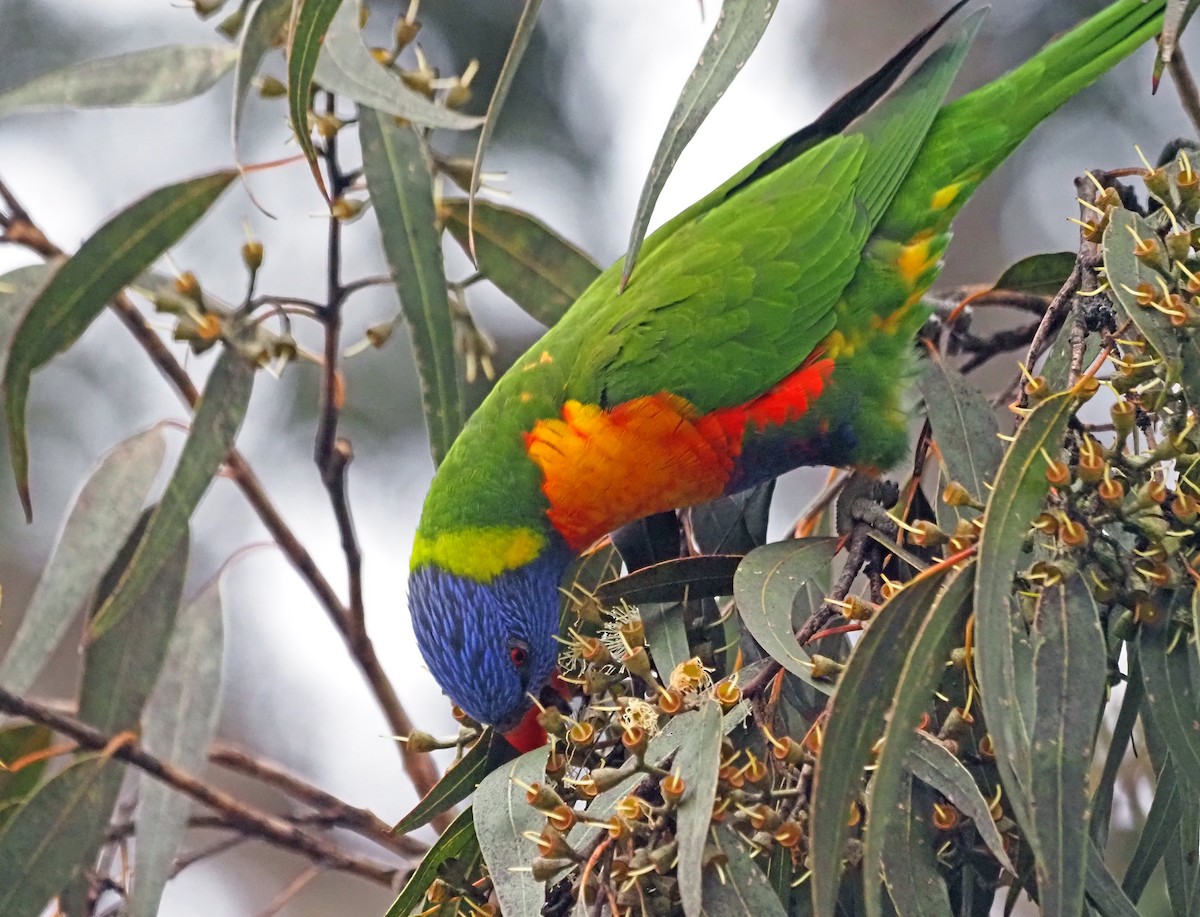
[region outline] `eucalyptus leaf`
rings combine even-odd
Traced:
[[[702,878],[704,907],[702,913],[710,917],[787,917],[787,913],[767,878],[754,862],[734,831],[724,824],[718,824],[714,831],[715,844],[725,861],[719,868],[712,866],[705,870]]]
[[[921,612],[932,605],[949,570],[934,568],[911,581],[882,607],[855,647],[827,707],[827,725],[814,775],[809,845],[812,861],[813,901],[818,913],[833,914],[845,845],[849,832],[848,814],[863,778],[863,769],[870,761],[872,747],[883,731],[885,719],[907,659],[895,649],[906,644],[922,621]]]
[[[1155,782],[1153,798],[1121,884],[1121,891],[1136,903],[1140,898],[1162,858],[1167,847],[1176,837],[1177,828],[1181,821],[1181,806],[1185,804],[1179,791],[1179,783],[1174,772],[1174,766],[1169,756],[1161,768]]]
[[[1036,792],[1031,797],[1040,903],[1047,913],[1073,914],[1082,911],[1090,840],[1088,828],[1091,815],[1089,775],[1095,732],[1106,688],[1106,650],[1097,609],[1088,586],[1077,572],[1057,583],[1044,586],[1034,617],[1034,681],[1037,714],[1031,729],[1031,775]]]
[[[222,45],[168,45],[75,64],[37,77],[19,86],[0,92],[0,119],[19,112],[168,104],[178,102],[204,93],[233,67],[237,56],[235,49]]]
[[[216,731],[221,702],[221,670],[224,639],[220,578],[214,579],[182,611],[167,650],[162,672],[146,706],[143,718],[142,744],[147,752],[191,774],[204,771],[208,748]],[[160,899],[186,831],[192,800],[160,782],[143,777],[138,795],[136,865],[137,880],[129,896],[128,911],[130,917],[154,917],[159,911]]]
[[[688,639],[686,626],[684,622],[685,606],[679,603],[649,603],[638,607],[645,632],[647,648],[660,675],[665,680],[680,664],[693,657]]]
[[[465,199],[449,199],[440,203],[448,231],[469,254],[473,231],[475,260],[479,272],[532,317],[546,326],[553,326],[600,273],[600,267],[582,251],[529,214],[485,200],[475,199],[472,223],[468,223],[469,204]]]
[[[1140,917],[1138,909],[1124,894],[1104,862],[1102,854],[1095,842],[1091,842],[1088,849],[1086,894],[1089,902],[1102,917]]]
[[[28,453],[25,412],[31,374],[77,340],[115,294],[132,281],[200,219],[237,173],[225,170],[165,187],[146,195],[107,222],[82,244],[76,254],[59,268],[28,307],[14,335],[4,370],[3,385],[11,457],[19,494],[28,521],[32,516],[28,477]]]
[[[80,758],[55,775],[9,815],[0,836],[0,917],[35,917],[42,912],[50,900],[88,867],[103,836],[104,824],[96,832],[96,813],[106,801],[113,774],[119,782],[122,765],[94,754]]]
[[[1180,634],[1176,640],[1170,625],[1154,627],[1144,624],[1138,631],[1138,660],[1145,690],[1144,710],[1149,716],[1175,764],[1174,775],[1186,783],[1193,798],[1200,794],[1200,712],[1198,708],[1196,687],[1192,681],[1187,640]]]
[[[478,850],[473,811],[469,807],[458,816],[423,857],[408,879],[395,901],[386,913],[385,917],[410,917],[422,902],[428,889],[437,877],[438,869],[449,860],[463,856],[473,849]]]
[[[526,832],[540,832],[546,817],[526,801],[523,786],[544,781],[548,747],[543,746],[494,771],[479,784],[473,806],[475,831],[502,913],[507,917],[539,917],[544,901],[544,884],[533,879],[527,865],[536,852],[533,844],[524,836]]]
[[[838,542],[832,538],[811,538],[785,541],[763,546],[751,552],[740,564],[734,578],[734,594],[739,613],[746,629],[770,656],[789,672],[823,693],[832,693],[832,686],[812,677],[808,653],[796,642],[792,627],[792,608],[798,596],[806,596],[805,586],[831,564]]]
[[[611,606],[623,601],[634,605],[646,602],[668,602],[685,601],[732,594],[735,573],[743,557],[730,555],[699,555],[672,559],[639,569],[624,577],[601,584],[596,591],[596,598],[602,605]]]
[[[912,814],[902,811],[907,801],[904,776],[907,761],[917,741],[916,729],[921,713],[932,705],[934,693],[942,678],[953,644],[962,641],[974,582],[974,566],[952,572],[943,590],[925,607],[917,605],[904,620],[896,620],[898,610],[889,603],[867,630],[850,659],[849,668],[875,664],[870,656],[860,661],[857,653],[868,651],[867,641],[874,641],[877,632],[890,643],[881,649],[899,658],[900,667],[895,683],[880,685],[894,701],[882,732],[882,744],[868,789],[867,804],[868,813],[864,834],[864,896],[868,917],[878,917],[883,912],[879,887],[870,864],[882,863],[887,838],[892,834],[889,824],[893,818],[912,819]],[[883,634],[883,623],[896,623]],[[900,830],[911,833],[910,825]]]
[[[18,770],[12,770],[22,758],[39,753],[49,747],[53,735],[47,727],[36,724],[26,724],[0,729],[0,805],[22,801],[35,787],[47,764],[46,759],[26,763]]]
[[[515,757],[517,753],[514,747],[496,730],[488,730],[486,734],[470,748],[462,758],[449,768],[435,786],[392,828],[395,835],[405,834],[420,828],[470,796],[484,777]]]
[[[287,34],[287,100],[292,129],[315,180],[323,194],[327,194],[316,161],[316,151],[312,140],[309,122],[310,101],[318,58],[328,27],[344,0],[293,0]]]
[[[79,493],[59,535],[6,655],[0,663],[0,683],[16,695],[27,691],[81,610],[141,517],[144,504],[161,467],[166,447],[161,431],[154,428],[121,443],[104,456]]]
[[[726,0],[705,46],[680,95],[654,156],[638,202],[623,267],[622,288],[627,283],[634,269],[658,197],[683,150],[744,65],[770,23],[778,0]]]
[[[483,118],[466,115],[445,106],[436,104],[406,84],[399,73],[383,66],[372,55],[364,43],[359,25],[360,3],[356,0],[344,0],[331,19],[317,59],[314,79],[322,88],[380,112],[405,119],[419,126],[466,131],[483,123]]]
[[[235,71],[231,116],[231,135],[236,153],[239,133],[246,100],[254,77],[258,71],[266,55],[282,35],[290,17],[292,8],[291,0],[254,0],[248,11],[240,34]]]
[[[1043,296],[1052,296],[1058,293],[1074,270],[1077,257],[1076,252],[1055,252],[1035,255],[1024,258],[1009,267],[994,284],[994,289]]]
[[[379,225],[385,253],[410,332],[416,365],[421,379],[422,397],[434,463],[439,465],[465,421],[466,413],[456,361],[454,327],[448,299],[440,236],[436,225],[431,172],[421,140],[412,127],[397,125],[393,118],[366,107],[359,107],[364,172]]]
[[[932,795],[914,782],[911,774],[903,773],[897,785],[897,810],[885,825],[886,837],[881,845],[883,877],[898,917],[952,917],[946,883],[937,865],[937,855],[931,836],[934,832],[926,814],[932,809]]]
[[[1042,401],[1025,420],[1001,464],[985,510],[985,525],[978,546],[974,604],[975,611],[974,656],[980,703],[997,753],[996,757],[1004,787],[1019,822],[1028,834],[1032,834],[1032,817],[1028,802],[1032,787],[1029,734],[1018,699],[1020,683],[1031,682],[1031,672],[1023,670],[1018,677],[1015,628],[1024,627],[1016,618],[1012,601],[1013,583],[1025,537],[1049,490],[1044,454],[1058,453],[1069,420],[1078,402],[1070,393],[1062,393]]]
[[[679,844],[677,873],[683,908],[686,917],[700,917],[703,883],[703,855],[712,817],[721,755],[722,719],[720,706],[711,699],[700,706],[696,729],[683,738],[675,771],[685,783],[685,792],[676,811],[676,836]]]
[[[1112,293],[1134,325],[1167,366],[1169,381],[1176,381],[1182,360],[1178,336],[1166,316],[1153,307],[1138,305],[1137,298],[1138,288],[1147,288],[1159,299],[1162,295],[1160,283],[1165,282],[1163,275],[1134,254],[1135,238],[1153,241],[1161,254],[1164,246],[1154,230],[1137,214],[1119,208],[1113,210],[1102,241],[1105,269]]]
[[[224,346],[206,384],[177,464],[130,563],[113,589],[104,599],[88,629],[93,639],[103,635],[144,599],[169,563],[180,542],[187,536],[190,519],[231,449],[247,410],[255,372],[255,365],[233,346]]]

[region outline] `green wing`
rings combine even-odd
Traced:
[[[859,120],[853,132],[827,138],[747,184],[747,169],[722,187],[729,196],[712,206],[691,208],[659,231],[665,238],[648,240],[646,253],[624,295],[613,296],[609,271],[590,292],[597,302],[574,307],[586,326],[576,364],[567,382],[567,397],[607,405],[666,390],[684,396],[704,412],[751,399],[794,370],[835,327],[837,301],[857,271],[864,246],[907,172],[953,80],[981,19],[976,15],[957,38],[931,55],[894,94]]]

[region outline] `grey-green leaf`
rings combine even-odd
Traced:
[[[0,838],[0,917],[32,917],[42,912],[49,900],[87,867],[102,836],[95,836],[96,810],[104,802],[114,774],[119,781],[123,765],[91,755],[77,760],[44,784],[9,816]]]
[[[94,589],[137,523],[164,456],[165,444],[161,431],[155,428],[123,442],[106,455],[81,489],[28,604],[26,613],[0,666],[0,683],[18,695],[27,691]]]
[[[827,728],[815,770],[810,835],[814,905],[818,914],[834,914],[845,843],[849,833],[848,813],[863,780],[863,768],[870,762],[871,748],[881,734],[905,660],[895,649],[904,645],[921,623],[921,612],[931,606],[949,570],[933,568],[913,580],[889,600],[862,635],[838,681],[837,688],[827,707]]]
[[[434,103],[405,84],[398,73],[381,65],[370,53],[363,41],[359,25],[359,3],[355,0],[346,0],[332,18],[316,63],[315,80],[322,88],[380,112],[403,118],[418,125],[443,129],[466,130],[478,126],[483,120]]]
[[[220,708],[221,669],[224,638],[219,578],[214,580],[182,610],[168,648],[162,672],[144,711],[142,744],[148,752],[190,773],[201,773],[216,729]],[[128,903],[130,917],[154,917],[158,912],[162,892],[171,874],[172,865],[186,831],[192,801],[164,784],[143,776],[138,797],[136,862],[137,878]]]
[[[727,860],[719,870],[713,865],[703,872],[703,913],[709,917],[787,917],[785,909],[765,875],[751,858],[735,832],[723,823],[715,827],[715,844]]]
[[[600,273],[600,267],[580,250],[530,214],[477,198],[474,203],[473,221],[470,225],[475,247],[476,264],[480,273],[536,320],[547,326],[554,325]],[[441,202],[447,229],[459,244],[469,252],[468,205],[467,200],[448,200]]]
[[[468,218],[468,252],[474,261],[474,245],[470,235],[470,228],[474,218],[476,194],[480,186],[483,158],[514,80],[521,61],[534,32],[542,0],[524,0],[524,6],[492,94],[476,146],[469,187]]]
[[[882,734],[882,747],[876,759],[876,767],[868,788],[867,806],[868,814],[864,835],[864,863],[868,864],[864,877],[864,891],[867,915],[877,917],[882,913],[880,888],[870,864],[881,863],[887,836],[891,835],[890,822],[897,817],[908,820],[913,816],[903,811],[907,801],[903,775],[910,753],[917,741],[916,729],[921,713],[932,705],[934,693],[943,675],[953,643],[961,640],[969,614],[974,572],[973,565],[953,573],[940,594],[926,607],[917,606],[908,620],[898,622],[890,634],[890,652],[900,658],[902,666],[895,684],[889,687],[888,696],[895,699]],[[875,620],[860,643],[872,637],[882,622]],[[851,656],[851,667],[871,662],[857,659],[857,654]],[[895,616],[894,610],[888,610],[889,620]]]
[[[411,127],[397,125],[393,118],[366,107],[359,107],[359,114],[364,170],[383,245],[410,333],[421,384],[424,408],[434,462],[439,465],[466,419],[455,352],[453,321],[448,300],[440,235],[436,223],[431,172],[421,139]]]
[[[316,151],[312,140],[308,115],[315,71],[323,40],[330,23],[344,0],[293,0],[289,22],[286,50],[287,68],[288,109],[293,131],[316,182],[323,192],[327,193],[316,162]]]
[[[1130,211],[1118,208],[1112,211],[1109,224],[1104,232],[1102,244],[1106,273],[1111,291],[1137,329],[1157,353],[1162,357],[1172,381],[1177,378],[1181,362],[1181,352],[1178,337],[1166,316],[1151,306],[1142,306],[1137,303],[1138,287],[1148,287],[1157,297],[1161,297],[1160,283],[1164,280],[1161,274],[1136,256],[1134,234],[1140,239],[1153,240],[1161,254],[1163,246],[1157,235],[1144,219]]]
[[[59,353],[73,345],[114,295],[131,282],[167,249],[176,243],[204,214],[237,173],[222,171],[161,188],[140,199],[104,224],[62,265],[29,305],[15,333],[4,370],[3,385],[11,457],[19,494],[27,519],[33,518],[28,479],[28,447],[25,424],[25,411],[31,374]]]
[[[993,819],[988,802],[984,799],[974,778],[961,761],[942,744],[926,733],[920,733],[904,764],[911,773],[947,798],[957,809],[973,821],[977,832],[997,861],[1012,875],[1017,873],[1004,847],[1004,841]]]
[[[50,262],[22,267],[0,276],[0,374],[10,350],[13,337],[29,305],[64,260],[60,259]]]
[[[979,543],[975,589],[975,623],[974,646],[976,674],[980,687],[980,701],[989,730],[997,750],[997,760],[1005,790],[1020,823],[1032,836],[1031,815],[1025,793],[1031,789],[1029,735],[1018,700],[1019,684],[1031,680],[1031,672],[1017,673],[1015,629],[1024,626],[1016,619],[1012,599],[1012,587],[1026,534],[1040,510],[1049,488],[1044,453],[1054,455],[1059,451],[1068,421],[1078,403],[1072,395],[1064,393],[1046,399],[1026,418],[1000,467],[985,512],[986,524]]]
[[[159,503],[150,517],[145,533],[128,567],[98,610],[89,630],[93,638],[103,634],[140,602],[169,562],[179,542],[187,534],[191,517],[233,445],[248,407],[255,370],[254,364],[233,346],[225,346],[211,372],[178,462]]]
[[[627,283],[633,271],[658,197],[681,153],[756,47],[772,17],[778,0],[726,0],[710,36],[680,95],[654,157],[640,196],[626,254],[622,277],[622,287]]]
[[[528,869],[529,862],[536,853],[534,846],[524,835],[528,831],[538,832],[544,824],[545,817],[525,800],[525,791],[516,781],[527,784],[544,781],[548,747],[543,747],[529,752],[510,764],[497,769],[479,784],[473,804],[475,830],[502,913],[507,917],[539,917],[544,900],[543,884],[534,880]]]
[[[397,898],[384,917],[409,917],[423,900],[426,892],[437,876],[438,870],[445,861],[461,856],[472,847],[478,847],[474,823],[474,812],[469,808],[460,814],[442,834],[421,860],[401,890]]]
[[[1052,296],[1060,290],[1074,269],[1077,256],[1076,252],[1056,252],[1029,256],[1011,265],[994,284],[994,289],[1044,296]]]
[[[227,45],[168,45],[80,63],[36,77],[28,82],[0,93],[0,119],[18,112],[165,104],[181,101],[205,92],[233,67],[238,53]]]
[[[959,483],[981,504],[987,499],[988,488],[1004,456],[998,423],[987,399],[939,354],[932,353],[919,383],[934,438],[938,445],[949,480]],[[976,513],[968,507],[950,508],[942,502],[938,496],[938,520],[952,530],[958,512],[972,518]]]
[[[1095,602],[1080,573],[1073,573],[1057,584],[1045,586],[1037,606],[1034,621],[1034,678],[1036,717],[1031,729],[1032,786],[1038,789],[1031,796],[1033,824],[1037,833],[1036,858],[1040,902],[1046,913],[1079,914],[1083,906],[1091,811],[1088,779],[1095,734],[1106,687],[1106,649]]]
[[[1091,842],[1088,849],[1087,866],[1087,899],[1102,917],[1139,917],[1139,910],[1124,894],[1104,862],[1102,854],[1095,843]]]
[[[702,901],[702,863],[705,844],[709,831],[718,779],[722,736],[722,719],[720,705],[709,699],[699,710],[696,728],[685,736],[681,744],[676,771],[685,783],[685,792],[677,810],[676,833],[678,844],[678,875],[681,900],[686,917],[700,917]]]
[[[792,628],[792,609],[797,597],[805,592],[805,586],[830,565],[836,550],[836,538],[811,538],[785,541],[763,546],[749,553],[739,566],[734,576],[734,594],[739,613],[746,629],[770,656],[788,671],[823,693],[832,693],[832,685],[812,678],[808,653],[796,642]]]
[[[898,784],[897,813],[888,821],[885,842],[881,845],[883,876],[898,917],[953,917],[945,881],[937,866],[937,853],[930,841],[931,829],[926,813],[932,809],[932,794],[914,782],[911,774],[903,773]]]
[[[247,13],[240,37],[235,70],[231,117],[231,135],[236,155],[238,135],[246,98],[250,90],[253,79],[266,55],[287,24],[291,13],[291,0],[255,0]]]
[[[1200,793],[1200,712],[1197,693],[1191,678],[1191,649],[1185,636],[1172,634],[1173,623],[1155,628],[1147,625],[1140,626],[1138,637],[1138,658],[1146,694],[1143,711],[1147,713],[1166,746],[1175,765],[1174,776],[1186,783],[1193,797]]]

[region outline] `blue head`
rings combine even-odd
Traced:
[[[409,599],[412,621],[418,645],[433,675],[451,700],[477,721],[506,729],[515,725],[530,703],[529,694],[536,696],[552,675],[558,656],[559,582],[568,559],[563,551],[546,550],[531,562],[501,573],[486,583],[445,571],[431,562],[418,567],[409,576]]]

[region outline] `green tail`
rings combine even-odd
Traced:
[[[878,229],[880,235],[903,241],[921,230],[943,231],[979,182],[998,166],[1044,118],[1160,31],[1165,0],[1119,0],[1047,46],[1013,72],[946,105],[938,115],[915,162]],[[958,181],[964,184],[952,202],[934,215],[929,205],[934,193]]]

